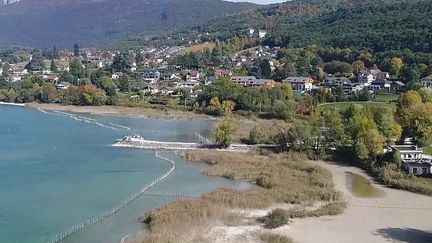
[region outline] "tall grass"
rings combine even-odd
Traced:
[[[147,214],[145,222],[152,233],[145,238],[132,242],[190,242],[196,237],[202,235],[202,230],[212,222],[216,221],[223,222],[231,221],[240,222],[239,218],[233,217],[231,209],[238,208],[267,208],[278,203],[309,205],[314,202],[325,201],[329,203],[340,200],[341,196],[334,188],[331,174],[323,168],[313,165],[301,154],[262,155],[255,153],[244,153],[209,151],[188,151],[183,154],[184,158],[192,162],[202,162],[207,164],[206,174],[212,176],[221,176],[226,178],[247,180],[254,184],[248,191],[239,191],[227,188],[223,188],[204,195],[200,199],[186,200],[179,200],[162,207]],[[310,216],[327,213],[332,214],[340,213],[344,209],[338,210],[330,207],[316,212]],[[284,237],[281,241],[273,240],[267,242],[286,242]]]

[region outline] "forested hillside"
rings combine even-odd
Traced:
[[[426,0],[415,0],[411,1],[399,0],[294,0],[294,1],[278,4],[237,15],[221,18],[188,30],[172,34],[171,38],[175,40],[178,35],[183,37],[192,32],[210,33],[201,38],[205,40],[226,40],[235,36],[245,35],[248,28],[263,29],[268,30],[268,35],[263,43],[270,46],[299,47],[314,44],[321,46],[327,46],[360,49],[369,48],[376,52],[409,48],[413,51],[432,52],[432,19],[429,15],[432,11],[432,1]]]
[[[94,46],[99,47],[108,42],[116,39],[139,35],[154,35],[195,25],[217,17],[227,16],[260,6],[248,3],[237,3],[218,0],[100,0],[96,1],[80,0],[24,0],[10,5],[0,7],[0,47],[9,47],[13,45],[28,47],[49,47],[55,44],[60,47],[72,47],[73,43],[78,43],[82,46]]]

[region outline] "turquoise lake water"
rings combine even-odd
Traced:
[[[200,141],[196,134],[208,135],[210,124],[204,121],[166,121],[162,120],[98,116],[87,114],[81,114],[71,117],[65,114],[45,113],[29,108],[4,106],[0,105],[0,243],[32,243],[45,242],[69,227],[108,210],[112,208],[150,182],[164,173],[170,168],[170,164],[155,157],[153,151],[110,147],[114,140],[130,134],[140,134],[148,139],[178,141]],[[138,217],[151,209],[173,200],[169,198],[143,196],[136,200],[118,213],[95,225],[90,226],[66,239],[64,242],[118,242],[124,235],[134,235],[143,232],[142,225],[138,223]],[[235,187],[238,183],[218,178],[210,178],[202,174],[202,166],[190,164],[170,153],[164,152],[164,156],[174,159],[178,167],[170,177],[149,190],[156,192],[186,193],[196,195],[211,191],[219,187],[226,186]],[[86,117],[81,119],[76,116]]]

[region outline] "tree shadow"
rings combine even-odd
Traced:
[[[394,241],[412,243],[432,243],[432,232],[429,232],[412,228],[382,228],[384,229],[379,229],[373,234],[378,235],[379,235],[390,241]]]

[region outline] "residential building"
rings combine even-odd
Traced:
[[[393,92],[401,92],[405,90],[405,85],[406,87],[405,83],[404,83],[400,81],[395,81],[392,83],[392,87],[391,88]]]
[[[365,86],[369,86],[371,83],[378,79],[386,79],[390,78],[390,76],[388,72],[382,72],[381,70],[377,69],[371,69],[369,70],[365,70],[359,73],[358,80],[358,82],[365,84]]]
[[[200,82],[199,82],[195,80],[191,80],[187,81],[184,81],[179,83],[179,88],[185,88],[192,89],[200,85]]]
[[[350,79],[345,77],[327,77],[323,82],[323,84],[330,86],[342,86],[344,84],[350,83]]]
[[[274,80],[268,79],[257,79],[256,77],[252,76],[232,76],[231,79],[234,83],[247,87],[265,87],[263,86],[270,87],[274,87],[276,83]]]
[[[286,83],[292,84],[291,85],[293,90],[298,91],[308,91],[312,90],[314,81],[312,78],[308,77],[289,77],[281,82]]]
[[[421,80],[422,85],[429,88],[432,88],[432,75],[430,75],[422,79]]]
[[[423,175],[432,174],[432,163],[431,159],[422,159],[418,161],[405,161],[404,160],[403,165],[408,174],[417,175]]]
[[[384,90],[388,92],[392,91],[391,90],[391,88],[392,82],[387,80],[388,79],[377,79],[371,83],[370,84],[368,88],[372,91]]]
[[[423,158],[423,153],[422,149],[417,146],[413,145],[394,145],[390,146],[391,149],[398,152],[400,155],[402,160],[407,160],[414,161],[419,160]]]
[[[231,77],[233,74],[231,70],[225,69],[215,69],[214,72],[215,76],[219,78],[226,77]]]
[[[347,83],[342,85],[344,93],[349,94],[358,92],[363,90],[365,87],[364,83]]]
[[[56,88],[59,90],[66,90],[70,87],[70,83],[68,82],[62,82],[58,84],[57,83]]]
[[[200,75],[199,71],[195,70],[191,70],[187,73],[186,77],[186,81],[198,81],[200,79]]]
[[[152,84],[156,83],[159,79],[161,75],[160,72],[156,71],[148,71],[150,72],[146,72],[143,74],[144,82],[151,84]]]

